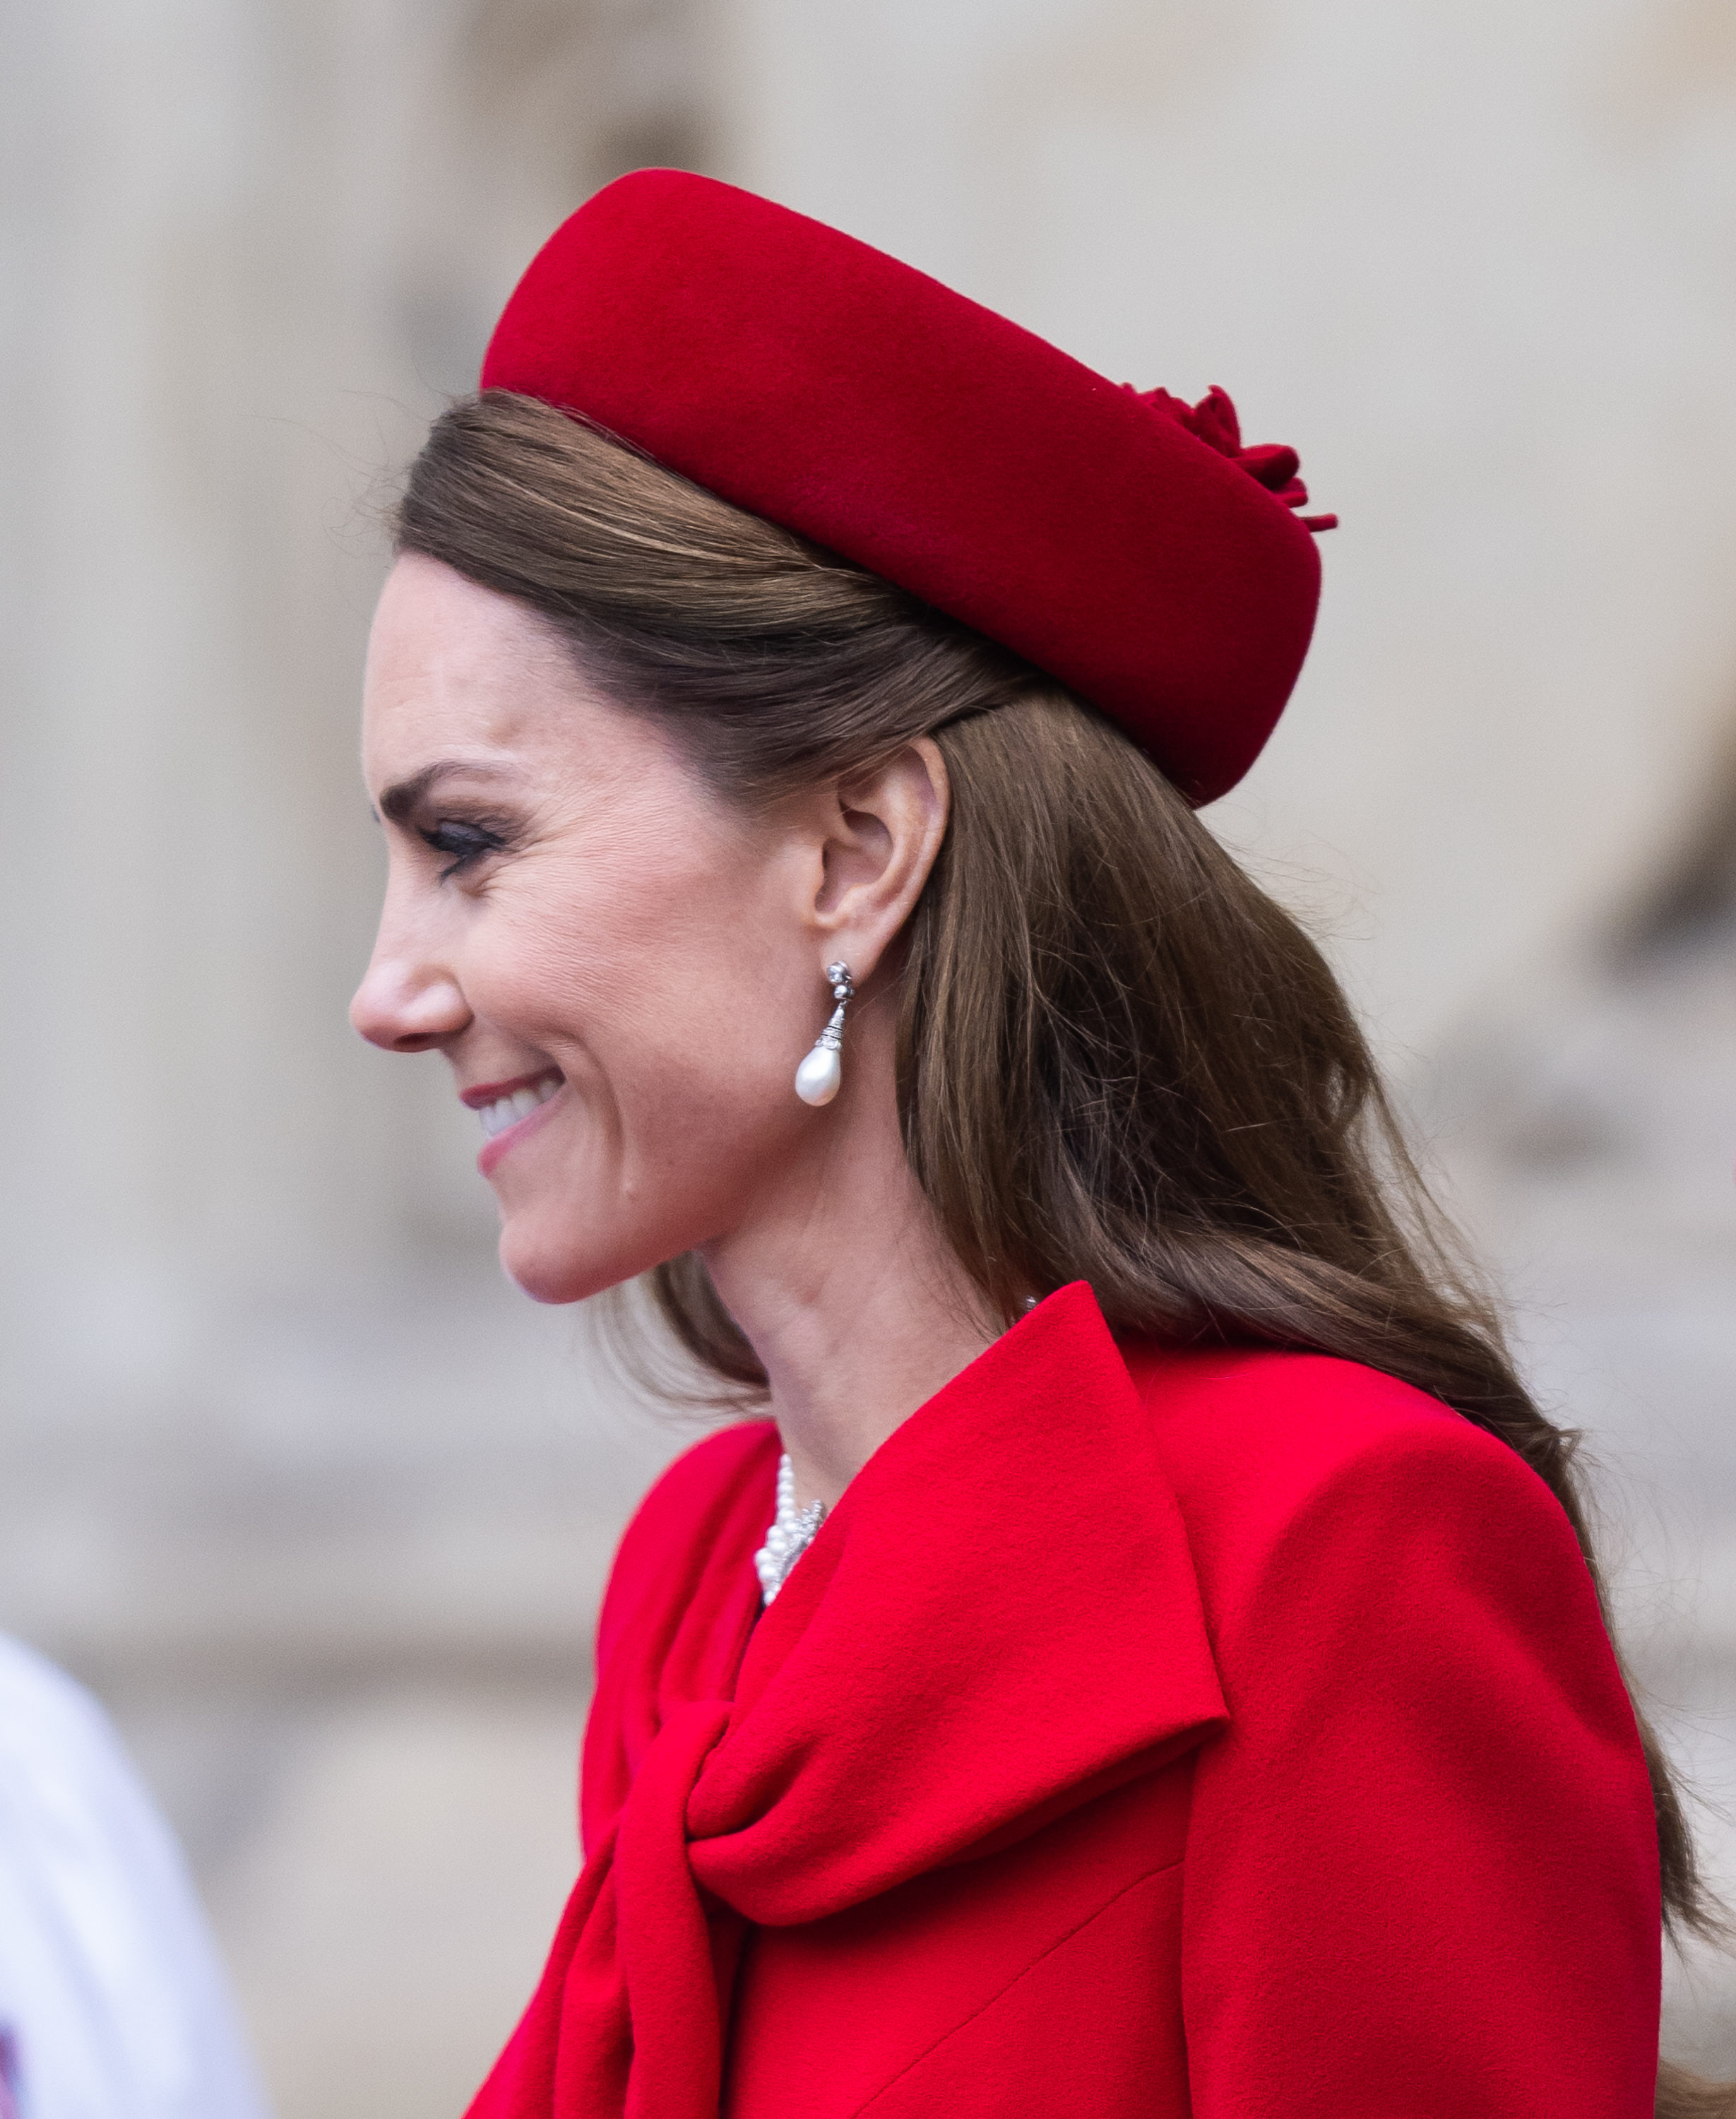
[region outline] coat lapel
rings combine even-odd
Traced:
[[[780,1925],[817,1919],[1053,1817],[1209,1733],[1225,1717],[1179,1510],[1151,1442],[1149,1421],[1089,1287],[1063,1288],[1024,1319],[897,1430],[855,1478],[748,1643],[727,1729],[701,1771],[687,1811],[692,1870],[708,1889],[756,1922]]]

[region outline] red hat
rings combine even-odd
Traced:
[[[1289,448],[1242,449],[1233,405],[1218,389],[1197,405],[1110,383],[1036,336],[874,248],[750,193],[690,174],[652,169],[619,179],[569,217],[535,257],[506,306],[484,358],[480,386],[521,392],[586,417],[694,482],[879,574],[1021,655],[1118,722],[1196,804],[1231,788],[1257,757],[1292,689],[1312,632],[1320,573],[1310,531],[1332,520],[1296,516],[1307,497]]]

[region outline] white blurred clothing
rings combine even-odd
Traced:
[[[229,1991],[180,1852],[100,1707],[88,1693],[35,1653],[0,1634],[0,2051],[9,2033],[20,2119],[268,2119]]]

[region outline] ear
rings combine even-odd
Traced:
[[[863,987],[910,916],[941,849],[950,812],[950,786],[943,757],[932,738],[916,738],[873,771],[838,783],[826,802],[822,879],[809,917],[822,959],[839,958],[849,963],[859,987]]]

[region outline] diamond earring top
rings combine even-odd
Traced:
[[[840,1047],[846,1008],[855,991],[849,966],[840,961],[826,967],[826,977],[831,985],[836,1004],[831,1017],[812,1047],[799,1065],[794,1082],[797,1095],[805,1102],[817,1108],[834,1099],[841,1083]]]

